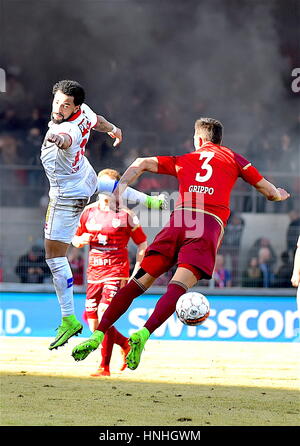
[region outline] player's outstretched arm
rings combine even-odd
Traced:
[[[127,169],[124,173],[119,181],[118,185],[114,192],[117,197],[122,195],[127,186],[137,180],[142,173],[148,171],[148,172],[157,173],[158,171],[158,161],[156,157],[150,157],[146,158],[137,158]]]
[[[68,134],[64,133],[57,134],[50,132],[48,132],[45,139],[48,141],[53,143],[57,145],[57,147],[63,150],[65,150],[69,148],[71,146],[72,142],[71,138]]]
[[[289,198],[290,194],[282,188],[278,188],[275,186],[270,182],[264,178],[254,185],[255,188],[270,201],[283,201]]]
[[[115,138],[115,141],[113,145],[114,147],[118,145],[122,142],[122,133],[121,129],[117,127],[113,124],[106,120],[103,116],[97,115],[97,122],[95,126],[94,125],[94,130],[107,133],[113,138]]]
[[[167,209],[168,200],[167,196],[163,194],[150,196],[146,194],[131,187],[127,187],[124,191],[122,195],[122,199],[131,203],[141,204],[148,208],[161,209]],[[97,193],[112,193],[116,187],[116,180],[111,179],[106,176],[98,176],[98,182]]]

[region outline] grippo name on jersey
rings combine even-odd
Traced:
[[[189,187],[189,192],[194,192],[207,194],[212,195],[214,193],[214,189],[213,187],[209,187],[196,185],[192,185],[190,186]]]

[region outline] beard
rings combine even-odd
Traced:
[[[68,117],[64,118],[64,116],[60,113],[55,113],[55,115],[59,115],[62,119],[58,119],[54,118],[53,111],[51,114],[51,121],[55,124],[59,124],[64,122],[68,120],[74,113],[71,113]]]
[[[55,113],[55,115],[57,115],[61,116],[62,119],[58,119],[54,118],[53,111],[51,114],[51,121],[55,124],[59,124],[65,121],[65,120],[64,116],[59,113]]]

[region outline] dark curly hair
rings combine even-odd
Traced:
[[[74,98],[74,104],[76,105],[80,105],[84,102],[85,98],[85,92],[83,88],[78,82],[70,80],[61,80],[54,85],[52,91],[54,96],[57,91],[60,91],[66,95],[71,96]]]

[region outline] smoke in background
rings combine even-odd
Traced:
[[[291,70],[290,62],[281,52],[280,34],[278,30],[278,6],[297,5],[294,1],[223,0],[147,1],[130,0],[110,1],[91,0],[53,1],[26,1],[4,0],[2,4],[1,53],[5,65],[19,67],[23,79],[32,96],[32,101],[40,105],[50,103],[49,96],[53,83],[62,78],[73,78],[81,82],[87,89],[88,103],[97,111],[113,118],[125,131],[154,130],[160,120],[169,119],[168,138],[171,143],[172,133],[180,132],[188,137],[192,132],[194,120],[201,115],[213,116],[222,120],[228,133],[226,143],[234,142],[243,144],[267,122],[271,121],[274,128],[284,119],[292,119],[296,109],[287,92],[285,81]]]

